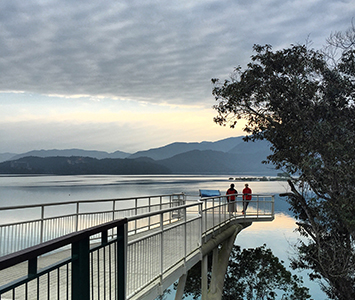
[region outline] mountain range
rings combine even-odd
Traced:
[[[271,152],[269,144],[265,141],[249,142],[244,142],[243,137],[239,137],[233,137],[213,142],[189,143],[177,142],[161,147],[137,152],[132,154],[120,151],[116,151],[112,153],[101,151],[75,149],[57,150],[36,150],[20,154],[6,153],[0,154],[0,173],[5,174],[25,174],[141,174],[250,174],[271,175],[276,174],[276,170],[270,165],[261,164]]]

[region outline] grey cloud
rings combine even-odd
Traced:
[[[278,47],[285,47],[292,43],[303,42],[309,34],[316,43],[322,43],[331,31],[347,29],[355,10],[351,3],[336,1],[285,1],[281,0],[237,1],[134,1],[130,0],[122,1],[43,1],[2,0],[0,4],[0,65],[1,73],[0,90],[23,90],[31,92],[69,95],[74,94],[102,95],[121,98],[138,99],[155,102],[182,103],[202,102],[211,97],[210,78],[215,77],[226,77],[237,64],[244,64],[250,55],[253,43],[268,43]]]

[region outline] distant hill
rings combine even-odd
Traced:
[[[68,157],[73,156],[90,157],[99,159],[108,158],[130,158],[132,159],[140,157],[148,157],[156,160],[160,160],[170,158],[176,155],[195,150],[203,151],[208,150],[236,153],[241,153],[253,151],[258,148],[260,148],[260,143],[264,143],[266,146],[266,142],[244,142],[242,136],[237,137],[233,137],[213,142],[193,142],[189,143],[183,142],[176,142],[162,147],[149,149],[144,151],[139,151],[133,154],[120,151],[116,151],[112,153],[104,152],[106,151],[87,150],[72,148],[74,149],[66,149],[60,150],[56,149],[46,150],[34,150],[20,154],[8,153],[0,153],[0,162],[8,160],[15,160],[24,157],[32,156],[41,157],[52,157],[59,156]],[[262,147],[265,151],[265,146]]]
[[[23,157],[35,156],[38,157],[53,157],[57,156],[68,157],[75,156],[86,157],[90,157],[98,159],[109,158],[126,158],[131,154],[120,151],[110,153],[103,151],[88,150],[76,149],[67,149],[61,150],[53,149],[51,150],[35,150],[21,154],[14,155],[6,159],[16,160]]]
[[[5,153],[0,153],[0,162],[1,162],[12,159],[13,157],[17,155],[18,154],[12,153],[8,153],[9,152]]]
[[[12,154],[4,154],[3,157],[13,161],[12,164],[0,164],[0,173],[16,173],[16,170],[27,173],[43,172],[47,172],[51,174],[58,174],[58,172],[70,172],[80,174],[144,174],[156,173],[158,169],[163,173],[198,174],[208,173],[215,174],[219,173],[230,174],[275,174],[276,172],[271,165],[266,165],[261,163],[271,154],[270,146],[268,141],[244,142],[243,137],[233,137],[214,142],[188,143],[174,143],[158,148],[137,152],[131,155],[127,153],[120,151],[109,153],[102,151],[92,151],[77,149],[55,150],[37,150],[17,155],[9,159]],[[65,156],[69,161],[73,161],[72,157],[76,157],[76,168],[64,161]],[[47,164],[53,164],[51,169],[45,169],[44,162]],[[49,160],[35,160],[34,157],[41,158],[52,158]],[[59,169],[58,164],[67,165],[64,169]],[[91,161],[89,158],[96,159]],[[54,161],[57,156],[58,160]],[[126,166],[124,170],[122,166]],[[141,164],[140,168],[137,165]]]
[[[67,175],[98,174],[126,175],[147,174],[169,174],[170,170],[154,161],[150,159],[109,159],[105,158],[100,160],[95,158],[74,156],[70,157],[35,157],[32,156],[28,157],[24,157],[17,160],[9,161],[0,163],[0,174],[44,174]]]
[[[130,156],[130,158],[142,156],[151,158],[170,169],[172,173],[193,173],[197,174],[200,173],[249,174],[275,174],[276,172],[272,165],[266,165],[261,162],[266,160],[267,156],[271,154],[270,145],[267,141],[244,142],[242,137],[234,137],[215,142],[189,143],[175,143],[159,148],[138,152]]]
[[[242,141],[234,146],[234,147],[227,152],[237,154],[251,153],[255,153],[262,152],[268,155],[271,154],[270,146],[271,146],[269,142],[267,141],[259,141],[251,142],[253,141],[246,142]]]
[[[232,167],[228,166],[228,163],[225,159],[226,155],[224,152],[218,151],[207,150],[203,151],[197,150],[193,150],[191,151],[176,155],[170,158],[157,161],[161,164],[168,168],[174,173],[225,173],[225,174],[233,171]]]
[[[167,159],[156,161],[160,164],[170,169],[171,173],[192,174],[190,173],[199,174],[207,173],[218,174],[245,174],[276,175],[276,172],[272,165],[268,165],[262,164],[262,161],[266,159],[267,153],[261,151],[253,153],[233,154],[235,153],[226,153],[219,151],[206,150],[206,151],[193,150],[193,151],[183,153]]]
[[[129,156],[129,158],[148,157],[157,160],[167,159],[179,154],[195,150],[201,150],[199,151],[209,150],[227,152],[236,147],[239,143],[243,143],[242,137],[233,137],[214,142],[188,143],[178,142],[170,144],[165,146],[144,151],[139,151]]]

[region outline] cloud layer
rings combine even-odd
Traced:
[[[180,0],[122,0],[88,1],[66,0],[0,0],[0,152],[22,152],[34,149],[67,148],[81,148],[111,151],[120,150],[130,152],[164,145],[176,141],[190,141],[215,140],[243,134],[240,127],[233,131],[219,127],[211,121],[214,115],[211,78],[226,79],[237,65],[245,66],[250,57],[253,44],[271,44],[276,49],[287,47],[294,43],[304,43],[307,38],[312,39],[314,48],[321,48],[331,31],[345,31],[350,25],[355,13],[354,1],[340,0]]]
[[[254,43],[269,43],[279,48],[293,43],[304,42],[308,35],[316,43],[322,43],[332,30],[343,30],[349,26],[355,10],[351,1],[278,0],[236,1],[232,0],[222,1],[209,0],[191,1],[137,1],[131,0],[115,1],[33,0],[29,1],[15,0],[2,0],[0,4],[0,45],[1,53],[0,64],[1,72],[0,91],[25,91],[45,94],[106,96],[121,99],[131,99],[162,103],[203,103],[211,94],[210,78],[215,77],[227,77],[235,65],[246,63]]]

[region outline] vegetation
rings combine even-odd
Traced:
[[[302,300],[310,298],[307,287],[303,287],[302,279],[292,274],[283,266],[283,262],[273,255],[272,251],[264,245],[253,249],[242,249],[236,245],[232,249],[230,261],[226,273],[222,300],[254,299],[265,300],[279,299],[290,300]],[[201,290],[201,263],[197,263],[189,272],[185,288],[185,296],[192,296],[195,300],[200,296]]]
[[[288,180],[292,192],[282,195],[288,197],[291,209],[298,221],[298,230],[302,238],[297,246],[298,256],[294,258],[292,267],[311,270],[310,279],[321,279],[322,287],[330,299],[355,299],[355,250],[354,243],[355,221],[355,149],[354,145],[355,137],[355,30],[354,26],[344,34],[340,33],[333,34],[328,41],[327,52],[311,49],[306,45],[294,45],[286,49],[274,51],[270,45],[254,45],[254,53],[246,69],[236,68],[231,79],[221,82],[217,79],[211,79],[214,84],[213,94],[218,103],[215,107],[218,113],[214,121],[219,124],[234,127],[241,117],[247,121],[244,130],[247,134],[245,141],[266,140],[271,143],[272,154],[267,158],[267,162],[271,163],[284,172],[297,177]]]
[[[279,173],[278,172],[277,177],[271,176],[253,177],[236,177],[235,179],[231,177],[229,180],[241,181],[245,182],[250,181],[287,181],[290,177],[288,174],[284,173]]]
[[[0,163],[0,174],[45,174],[68,175],[95,174],[110,174],[114,175],[118,174],[122,175],[131,174],[169,174],[170,170],[167,168],[156,163],[152,160],[147,158],[135,159],[98,159],[87,157],[79,157],[75,156],[69,157],[58,157],[47,157],[43,158],[39,157],[25,157],[17,160]]]

